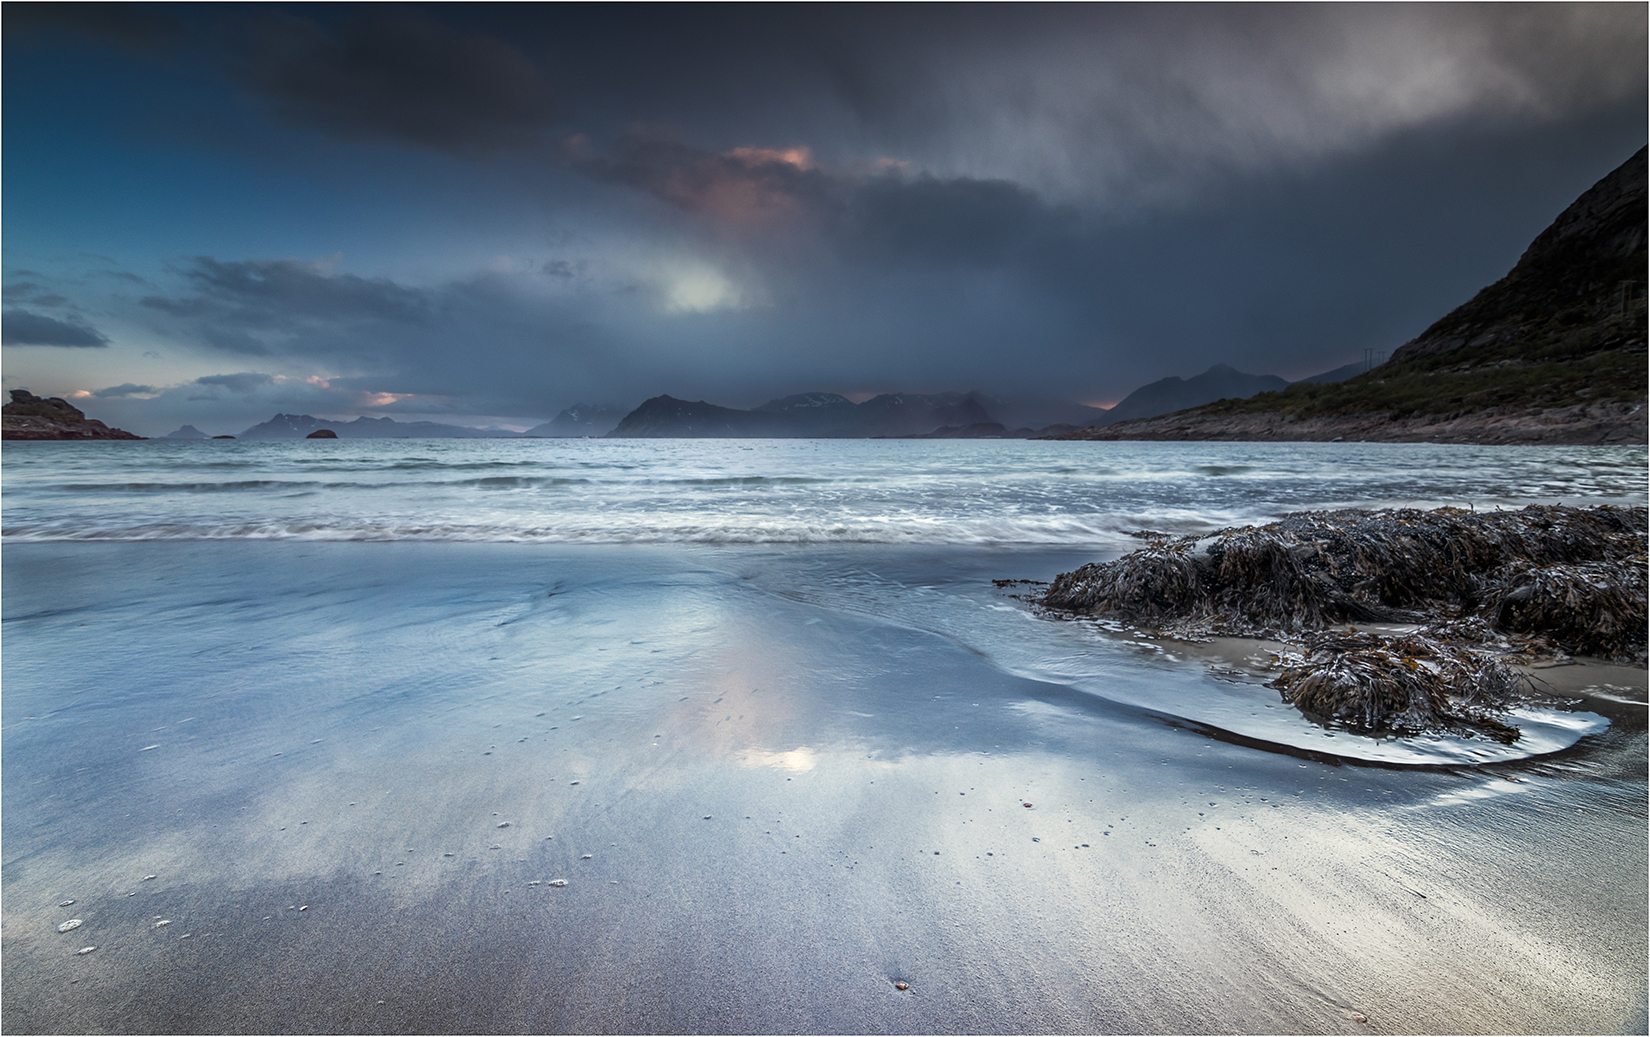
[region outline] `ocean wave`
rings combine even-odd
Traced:
[[[1164,532],[1208,531],[1230,525],[1238,516],[1153,513],[1078,517],[971,518],[922,516],[866,516],[838,519],[819,516],[800,518],[766,515],[608,513],[559,516],[550,521],[467,521],[434,517],[421,521],[393,517],[359,518],[288,517],[283,519],[232,517],[115,522],[63,520],[12,523],[0,530],[6,543],[100,541],[219,540],[410,541],[455,542],[781,544],[1029,545],[1093,547],[1102,550],[1131,549],[1139,543],[1130,533],[1145,524]]]

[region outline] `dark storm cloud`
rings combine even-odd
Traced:
[[[807,151],[743,148],[717,153],[644,130],[625,133],[602,151],[581,135],[564,141],[562,153],[573,169],[597,181],[639,189],[685,211],[708,214],[740,225],[819,213],[840,205],[841,185],[814,166]]]
[[[104,247],[152,278],[143,289],[107,281],[111,298],[82,298],[92,283],[17,271],[9,304],[77,328],[76,308],[142,325],[195,375],[227,365],[266,383],[193,383],[109,405],[159,413],[174,400],[215,400],[216,413],[327,408],[550,416],[579,399],[628,405],[661,392],[741,406],[799,390],[1031,389],[1097,400],[1222,361],[1252,371],[1308,375],[1399,343],[1500,275],[1563,204],[1643,143],[1646,62],[1643,5],[1212,5],[691,7],[505,6],[171,8],[189,29],[164,62],[118,61],[83,47],[12,54],[7,141],[17,155],[56,156],[60,129],[116,140],[111,126],[164,152],[167,139],[137,113],[199,111],[215,153],[168,151],[164,184],[65,150],[78,169],[108,169],[132,203],[102,215],[124,240],[59,242],[39,227],[21,250],[28,210],[9,172],[8,257],[48,271],[47,255]],[[349,257],[318,263],[258,256],[342,251]],[[333,148],[312,130],[346,143],[377,142],[402,148]],[[33,193],[56,191],[42,157]],[[166,269],[164,256],[208,256]]]
[[[965,178],[943,179],[929,175],[911,179],[882,174],[857,186],[849,200],[849,247],[861,255],[886,261],[925,261],[987,266],[1005,262],[1019,249],[1050,234],[1060,234],[1076,218],[1072,210],[1051,206],[1031,191],[1008,181]]]
[[[330,273],[323,264],[290,260],[221,261],[210,257],[197,257],[183,273],[194,292],[183,296],[149,295],[139,300],[142,306],[189,322],[212,347],[256,356],[270,351],[272,343],[261,336],[283,337],[301,334],[317,324],[334,327],[366,322],[420,323],[427,317],[428,301],[422,293],[385,279]]]
[[[94,348],[108,347],[111,342],[105,335],[86,325],[71,323],[23,310],[6,310],[0,318],[0,342],[7,346],[44,346]]]
[[[1059,232],[1077,216],[1070,207],[1051,206],[1030,190],[1009,181],[911,174],[890,166],[845,171],[822,168],[805,148],[769,149],[743,147],[715,153],[650,133],[625,133],[603,152],[581,136],[565,141],[563,153],[573,169],[596,180],[643,191],[683,211],[699,214],[742,231],[806,228],[856,260],[989,266],[1003,261],[1017,248],[1041,236]]]
[[[277,15],[258,21],[251,32],[252,55],[239,73],[242,80],[273,102],[276,113],[295,126],[318,129],[338,139],[396,143],[456,154],[484,153],[541,145],[545,127],[561,117],[555,91],[540,69],[515,47],[493,37],[460,31],[418,14],[375,10],[330,28],[309,20]]]
[[[421,288],[331,271],[326,264],[284,260],[223,261],[201,256],[182,272],[188,291],[146,297],[140,302],[154,317],[159,334],[213,350],[314,365],[351,377],[338,377],[336,387],[364,392],[413,392],[438,395],[455,391],[530,394],[565,363],[568,344],[581,341],[579,332],[565,330],[569,318],[514,283],[489,274]],[[205,377],[197,384],[243,392],[270,379],[268,374],[240,373]],[[564,285],[569,279],[556,274],[546,278],[536,268],[521,276],[520,281]]]
[[[155,50],[171,42],[182,33],[182,25],[177,19],[155,13],[132,3],[11,3],[4,6],[0,19],[7,41],[28,40],[52,32],[73,33],[140,51]]]
[[[247,372],[206,376],[195,379],[197,385],[224,388],[234,392],[247,393],[262,386],[271,385],[274,381],[273,376],[264,373]]]
[[[1050,197],[1124,209],[1180,202],[1210,183],[1307,167],[1422,127],[1472,120],[1552,120],[1645,93],[1645,17],[1640,5],[1097,5],[1030,8],[904,9],[871,19],[882,24],[821,33],[811,46],[813,60],[855,117],[854,138],[939,174],[1010,179]]]

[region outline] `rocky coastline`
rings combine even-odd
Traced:
[[[141,440],[146,438],[105,424],[101,421],[87,418],[84,413],[59,397],[37,397],[25,389],[15,389],[10,392],[11,401],[0,408],[0,440],[66,441],[103,440]]]

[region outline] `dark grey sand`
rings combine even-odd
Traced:
[[[1202,661],[1156,665],[1165,707],[1155,712],[1004,673],[986,649],[818,591],[783,592],[797,557],[783,551],[344,544],[8,545],[4,564],[3,1027],[6,1032],[1644,1032],[1646,1028],[1646,742],[1644,694],[1628,672],[1572,689],[1613,725],[1558,755],[1486,767],[1399,768],[1265,746],[1174,716],[1177,690],[1212,679]],[[934,557],[848,549],[805,566],[989,597],[988,576],[1047,576],[1071,561],[1025,555]]]

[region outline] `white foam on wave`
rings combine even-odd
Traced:
[[[1047,545],[1120,552],[1138,544],[1127,532],[1198,533],[1270,520],[1290,511],[1346,504],[1367,507],[1422,504],[1515,505],[1534,501],[1611,502],[1642,500],[1643,448],[1450,448],[1413,444],[1073,444],[995,441],[482,441],[354,442],[321,456],[299,443],[247,443],[228,454],[217,448],[31,450],[6,448],[3,536],[9,542],[176,540],[442,541],[588,543]]]
[[[732,516],[715,514],[632,514],[563,517],[559,521],[519,524],[448,521],[328,520],[319,517],[285,521],[149,522],[104,525],[74,520],[7,526],[0,534],[6,542],[254,540],[492,542],[617,544],[636,543],[769,544],[1017,545],[1082,546],[1102,550],[1128,550],[1140,544],[1128,531],[1147,527],[1168,532],[1214,529],[1233,524],[1200,516],[1126,516],[1062,517],[857,515],[834,520],[824,516],[801,520],[781,515]]]

